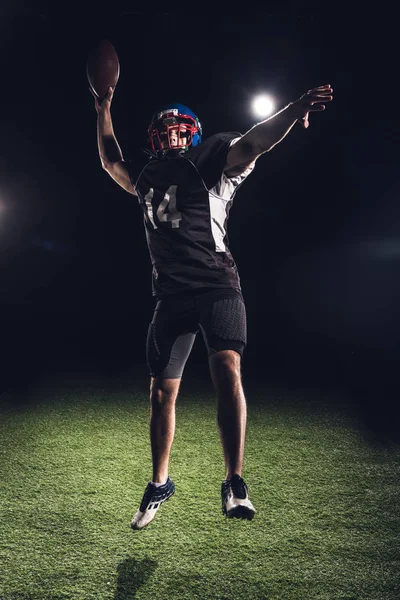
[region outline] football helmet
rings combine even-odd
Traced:
[[[202,135],[202,129],[198,118],[193,111],[184,105],[177,103],[173,103],[167,105],[156,112],[153,116],[150,124],[148,128],[148,135],[153,152],[165,151],[171,149],[187,150],[191,146],[196,146],[201,143]],[[186,138],[184,145],[177,145],[176,138]],[[175,136],[175,143],[171,144],[171,136]],[[168,145],[161,143],[166,141]]]

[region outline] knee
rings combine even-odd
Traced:
[[[226,351],[220,351],[211,356],[210,363],[213,378],[216,383],[228,382],[237,382],[241,380],[241,358],[239,354],[231,350]]]
[[[174,405],[180,385],[180,379],[161,379],[155,378],[151,380],[150,397],[151,404],[154,408]]]

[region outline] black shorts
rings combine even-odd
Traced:
[[[146,351],[147,363],[152,377],[171,378],[181,378],[185,365],[193,346],[197,334],[200,329],[208,351],[209,356],[221,350],[234,350],[242,356],[247,340],[245,305],[241,293],[232,289],[222,289],[188,296],[171,296],[157,302],[152,321],[149,326],[147,337]]]

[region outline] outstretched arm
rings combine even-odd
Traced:
[[[309,128],[309,112],[314,111],[324,111],[326,103],[332,101],[333,90],[330,85],[324,85],[312,89],[271,117],[255,125],[247,132],[233,145],[228,154],[227,161],[224,171],[227,176],[233,176],[241,173],[262,154],[269,151],[277,144],[284,139],[296,122],[300,121],[304,128]]]
[[[95,99],[95,107],[98,115],[97,126],[97,137],[100,160],[103,168],[119,185],[131,194],[136,195],[135,187],[132,184],[127,166],[125,162],[120,148],[114,133],[110,109],[113,95],[113,88],[110,87],[105,98],[100,103],[96,96],[92,93]]]

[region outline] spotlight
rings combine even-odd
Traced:
[[[252,105],[252,109],[255,116],[259,118],[265,118],[272,114],[274,110],[274,103],[271,97],[267,95],[263,94],[254,98]]]

